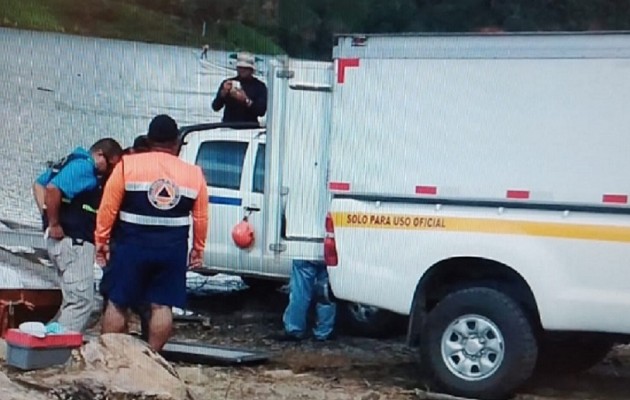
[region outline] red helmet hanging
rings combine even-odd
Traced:
[[[249,222],[245,218],[233,227],[232,233],[232,237],[235,244],[240,248],[245,249],[251,247],[254,241],[254,232],[253,228]]]

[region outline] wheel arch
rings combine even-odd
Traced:
[[[506,264],[494,260],[481,257],[454,257],[440,261],[430,267],[417,284],[413,297],[410,313],[407,335],[407,343],[414,346],[420,342],[420,333],[428,312],[445,296],[452,291],[473,286],[487,287],[499,290],[510,296],[521,305],[536,330],[541,329],[541,325],[538,305],[531,287],[520,273]]]

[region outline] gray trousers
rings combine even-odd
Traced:
[[[61,240],[48,239],[47,244],[49,257],[57,271],[59,282],[63,297],[62,304],[56,319],[65,329],[84,333],[94,306],[94,268],[95,246],[87,241],[80,244],[74,243],[72,238],[66,237]]]

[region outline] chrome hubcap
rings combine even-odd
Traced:
[[[485,317],[474,314],[469,314],[458,318],[449,325],[442,336],[441,345],[441,352],[443,360],[451,373],[464,380],[471,381],[477,381],[489,378],[499,369],[504,357],[504,341],[498,326]]]

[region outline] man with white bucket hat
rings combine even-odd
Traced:
[[[215,98],[212,103],[212,107],[214,111],[219,111],[224,107],[224,112],[222,121],[227,123],[232,122],[251,122],[258,123],[258,117],[262,117],[266,113],[267,105],[267,88],[265,84],[253,76],[255,71],[255,57],[250,53],[242,52],[237,55],[237,61],[236,66],[237,72],[237,76],[223,81],[218,90]]]

